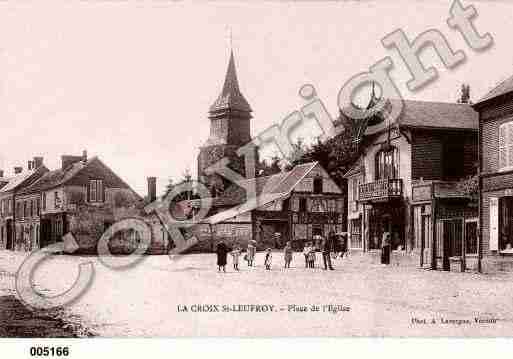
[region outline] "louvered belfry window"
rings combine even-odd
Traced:
[[[499,171],[512,170],[513,168],[513,121],[510,121],[499,126],[499,140],[498,163]]]

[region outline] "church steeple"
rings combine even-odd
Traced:
[[[217,112],[223,112],[233,110],[250,113],[252,110],[249,104],[240,91],[236,70],[233,51],[232,49],[229,62],[222,91],[217,99],[210,108],[210,113],[215,116],[220,114]]]
[[[209,109],[210,131],[209,137],[200,149],[198,157],[198,179],[209,188],[214,196],[220,194],[230,183],[220,175],[214,174],[207,174],[207,168],[224,158],[230,159],[230,168],[244,176],[254,177],[255,171],[254,165],[247,167],[244,157],[240,156],[237,152],[239,148],[251,141],[251,107],[240,91],[236,70],[233,50],[231,52],[222,90],[217,99]],[[258,153],[255,148],[255,163],[258,163]]]

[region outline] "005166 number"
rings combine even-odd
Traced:
[[[51,356],[64,357],[69,356],[69,347],[31,347],[30,350],[30,355],[33,356],[45,356],[43,357]]]

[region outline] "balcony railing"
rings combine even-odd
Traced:
[[[397,198],[402,196],[403,192],[403,188],[402,179],[384,179],[373,182],[362,184],[359,187],[359,201],[386,201],[393,198]]]

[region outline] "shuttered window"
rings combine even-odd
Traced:
[[[88,201],[91,202],[104,202],[104,198],[105,198],[104,192],[103,181],[101,180],[90,180],[88,191]]]
[[[499,139],[498,144],[499,148],[498,155],[498,161],[499,171],[504,171],[513,169],[513,121],[510,121],[499,126]]]

